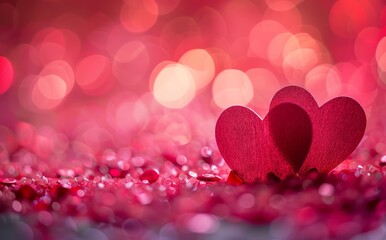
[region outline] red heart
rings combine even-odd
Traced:
[[[216,142],[223,157],[231,169],[247,183],[266,180],[269,173],[273,173],[280,178],[295,174],[298,171],[307,155],[312,139],[312,129],[311,122],[307,113],[300,107],[291,103],[285,103],[272,108],[264,120],[261,120],[259,116],[253,111],[245,107],[239,106],[234,106],[227,109],[220,115],[216,125]]]
[[[273,98],[271,102],[270,109],[274,109],[284,103],[293,103],[303,108],[308,114],[312,123],[312,142],[307,157],[299,171],[300,176],[305,175],[310,169],[315,168],[321,173],[328,173],[349,156],[355,149],[361,140],[364,134],[366,125],[366,116],[360,104],[353,99],[348,97],[339,97],[331,100],[319,108],[315,100],[309,92],[302,88],[294,86],[289,86],[278,91]]]

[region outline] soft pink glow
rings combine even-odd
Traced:
[[[287,78],[290,83],[299,85],[303,85],[304,77],[311,68],[315,67],[319,60],[314,50],[307,48],[304,48],[293,51],[286,56],[284,60],[283,65],[284,72]]]
[[[121,46],[115,54],[112,69],[114,75],[119,81],[123,85],[128,86],[132,86],[136,84],[143,79],[145,75],[148,70],[150,58],[146,47],[142,42],[138,41],[131,41],[133,42],[128,42]]]
[[[30,148],[32,145],[36,136],[36,130],[34,126],[28,123],[24,122],[18,122],[17,125],[16,135],[20,144],[25,147]]]
[[[68,62],[62,60],[59,60],[51,62],[49,64],[45,65],[39,75],[40,77],[44,77],[50,75],[56,75],[60,77],[66,84],[66,95],[70,93],[72,90],[74,86],[75,80],[74,72],[71,66]]]
[[[153,93],[156,100],[161,104],[167,107],[172,108],[181,108],[186,106],[193,98],[195,94],[196,89],[193,77],[190,71],[184,66],[176,63],[177,64],[171,64],[165,67],[160,71],[155,80],[153,88]]]
[[[83,59],[78,63],[76,71],[76,79],[77,83],[82,89],[85,92],[92,95],[97,95],[101,93],[104,93],[109,90],[109,86],[111,85],[111,65],[110,60],[106,57],[102,55],[92,55]]]
[[[295,7],[297,7],[295,6],[304,0],[265,0],[266,4],[272,9],[276,11],[287,11]]]
[[[358,35],[355,41],[355,55],[357,56],[358,60],[360,60],[364,62],[370,62],[373,60],[376,50],[379,39],[380,31],[378,28],[374,27],[367,27],[362,30]]]
[[[238,39],[244,37],[248,37],[252,28],[261,20],[262,14],[262,10],[251,1],[249,0],[239,0],[237,1],[230,1],[225,4],[220,7],[222,7],[221,12],[225,20],[227,26],[228,32],[230,39]]]
[[[155,0],[126,0],[123,5],[121,11],[120,19],[122,24],[128,31],[133,32],[143,32],[147,30],[153,26],[156,22],[158,15],[158,6]]]
[[[65,96],[66,92],[66,85],[65,81],[56,75],[49,75],[39,78],[32,89],[31,97],[34,105],[38,108],[43,110],[47,110],[52,109],[58,106],[61,102]]]
[[[384,54],[386,51],[386,37],[383,37],[379,42],[376,48],[375,57],[378,62],[379,62],[381,58]]]
[[[167,14],[171,12],[180,4],[180,0],[157,0],[158,8],[158,13],[159,15],[163,15]]]
[[[194,49],[187,52],[180,58],[179,62],[187,67],[191,71],[194,78],[196,89],[200,89],[206,86],[212,80],[214,76],[215,70],[214,62],[211,56],[206,50],[200,49]]]
[[[267,55],[269,60],[271,64],[281,66],[284,58],[283,52],[287,42],[293,37],[293,34],[289,33],[290,32],[287,32],[280,34],[273,38],[270,42],[267,51]]]
[[[192,232],[199,233],[212,233],[217,231],[218,225],[218,221],[216,217],[211,215],[205,214],[197,214],[192,216],[191,217],[187,222],[187,226]]]
[[[36,85],[37,89],[37,91],[40,91],[44,96],[50,100],[57,100],[61,99],[65,96],[66,92],[66,85],[65,81],[56,75],[48,75],[39,79]]]
[[[226,37],[228,33],[228,27],[225,21],[224,17],[219,11],[219,9],[207,6],[201,8],[198,12],[194,14],[194,18],[195,18],[197,23],[200,27],[200,29],[204,39],[207,41],[211,41],[219,43],[219,44],[224,41],[224,37]]]
[[[16,137],[13,131],[8,128],[4,126],[0,125],[0,140],[2,144],[2,150],[4,151],[13,152],[17,149],[17,145],[18,145]]]
[[[180,56],[189,50],[193,48],[200,48],[203,40],[201,31],[199,26],[197,22],[193,17],[187,16],[180,16],[169,20],[168,20],[166,24],[160,27],[161,32],[160,39],[161,46],[171,54],[171,56]]]
[[[273,96],[280,88],[280,84],[277,78],[270,70],[261,68],[254,68],[245,72],[250,79],[253,86],[254,92],[253,98],[250,104],[255,107],[256,107],[260,116],[265,116],[268,111],[271,100]]]
[[[265,10],[263,17],[265,20],[273,19],[278,22],[286,28],[292,31],[298,31],[298,28],[302,26],[302,16],[298,9],[296,8],[292,8],[288,10],[284,11],[279,11],[273,10],[269,8]]]
[[[80,50],[80,40],[76,34],[71,31],[66,29],[46,28],[37,33],[34,37],[32,41],[32,45],[36,47],[38,51],[40,60],[42,64],[47,64],[52,61],[59,60],[73,61],[78,55]]]
[[[283,70],[286,77],[291,84],[295,84],[301,86],[304,84],[305,77],[308,71],[309,71],[318,64],[328,60],[328,56],[326,56],[323,52],[322,46],[312,37],[306,33],[300,33],[294,35],[287,40],[283,49]]]
[[[187,3],[177,0],[127,0],[112,3],[107,7],[96,4],[92,7],[78,6],[80,11],[72,11],[70,3],[61,5],[58,9],[37,3],[30,16],[23,13],[22,4],[0,4],[4,22],[0,37],[6,39],[0,45],[4,58],[10,63],[14,72],[11,83],[3,95],[5,104],[14,111],[5,122],[11,121],[17,116],[29,116],[30,112],[39,114],[23,120],[28,123],[41,121],[43,125],[61,126],[57,129],[76,138],[82,133],[65,126],[68,120],[73,125],[80,125],[84,122],[94,122],[96,126],[110,133],[116,146],[130,145],[138,136],[138,146],[143,146],[159,137],[141,136],[155,129],[158,119],[174,110],[188,122],[172,126],[170,132],[184,132],[188,128],[191,133],[174,139],[171,133],[162,139],[172,138],[174,142],[192,142],[198,136],[210,136],[214,121],[213,116],[218,114],[219,109],[235,104],[247,105],[264,115],[274,92],[283,86],[293,84],[305,86],[321,103],[341,94],[352,96],[370,108],[385,87],[384,34],[383,24],[385,12],[378,0],[373,3],[361,3],[364,11],[359,11],[359,5],[351,0],[342,0],[332,3],[311,4],[305,1],[267,0],[258,2],[249,0],[214,2],[203,5],[197,2]],[[319,17],[312,17],[316,9],[322,13]],[[76,116],[70,121],[67,116]],[[350,12],[348,4],[353,4]]]
[[[111,108],[113,108],[111,114],[110,111],[108,117],[112,117],[112,126],[116,128],[116,130],[124,134],[128,134],[128,133],[137,131],[143,128],[146,123],[149,116],[148,110],[144,104],[140,101],[131,96],[126,97],[130,95],[126,93],[121,96],[125,98],[117,98],[117,101],[112,102]],[[127,121],[127,119],[132,119],[131,121]]]
[[[322,64],[324,65],[319,65],[309,71],[306,76],[305,83],[305,88],[312,93],[314,97],[319,104],[322,104],[328,101],[339,88],[341,83],[341,80],[339,74],[333,65],[327,64]]]
[[[379,58],[378,63],[378,65],[381,71],[386,72],[386,52]]]
[[[271,20],[264,20],[266,21],[259,22],[251,31],[249,37],[249,42],[251,51],[258,56],[267,60],[268,56],[267,50],[273,38],[277,37],[278,35],[283,33],[287,30],[279,23],[275,21]]]
[[[234,69],[227,69],[218,74],[214,81],[212,92],[213,94],[213,99],[217,106],[224,109],[230,106],[235,105],[245,105],[249,103],[252,99],[254,94],[253,87],[249,78],[244,72]]]
[[[342,37],[352,38],[361,31],[364,27],[371,26],[375,25],[377,20],[376,18],[377,14],[376,13],[377,9],[380,5],[380,1],[376,0],[370,3],[369,1],[363,0],[340,0],[335,2],[331,10],[329,20],[330,25],[334,33]]]
[[[160,118],[157,122],[155,126],[155,131],[161,134],[160,135],[159,137],[161,137],[165,139],[170,139],[176,143],[178,145],[184,145],[190,142],[192,137],[192,135],[190,127],[186,119],[182,116],[177,113],[170,113]]]
[[[284,57],[288,55],[292,52],[304,48],[311,49],[316,53],[319,55],[321,50],[321,46],[319,45],[318,41],[313,38],[312,36],[307,33],[299,33],[292,36],[292,37],[288,39],[283,50]]]

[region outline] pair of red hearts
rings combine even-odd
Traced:
[[[248,108],[240,106],[234,106],[227,109],[220,115],[216,125],[216,139],[219,150],[229,167],[246,183],[251,183],[267,180],[267,176],[271,173],[282,179],[288,176],[298,174],[303,177],[309,170],[316,168],[319,173],[328,173],[350,155],[355,149],[364,135],[366,124],[366,117],[363,109],[356,101],[348,97],[340,97],[332,99],[320,108],[311,94],[301,87],[291,86],[282,89],[276,93],[271,102],[269,114],[263,120],[253,111]]]

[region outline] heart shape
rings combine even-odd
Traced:
[[[248,108],[240,106],[234,106],[227,109],[220,115],[216,125],[216,142],[223,157],[231,169],[247,183],[267,180],[268,174],[273,172],[278,178],[283,178],[289,175],[294,175],[301,167],[311,145],[312,137],[312,128],[311,121],[306,111],[294,104],[290,103],[282,103],[271,109],[267,116],[263,120],[253,111]]]
[[[354,99],[347,97],[339,97],[329,101],[320,108],[311,94],[301,87],[291,86],[282,89],[276,93],[271,102],[269,113],[263,121],[253,110],[240,106],[234,106],[227,109],[220,115],[216,125],[216,141],[222,156],[232,170],[231,175],[235,174],[247,183],[266,180],[270,172],[274,174],[281,179],[297,173],[301,176],[306,175],[308,171],[315,168],[321,173],[328,173],[352,153],[363,137],[366,125],[366,116],[361,106]]]
[[[304,175],[313,168],[317,169],[319,173],[328,173],[337,166],[353,152],[361,140],[364,134],[366,126],[366,116],[364,111],[360,104],[353,99],[348,97],[338,97],[331,100],[319,108],[318,104],[309,92],[302,88],[294,86],[290,86],[282,89],[277,92],[271,101],[270,110],[272,110],[284,103],[293,103],[303,108],[308,114],[311,120],[313,130],[312,133],[313,139],[307,157],[304,162],[299,171],[300,176]]]

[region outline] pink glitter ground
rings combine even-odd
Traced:
[[[383,1],[348,0],[328,1],[294,0],[271,0],[259,1],[245,0],[193,1],[171,0],[79,1],[73,0],[1,1],[0,4],[0,167],[0,233],[2,239],[328,239],[385,239],[386,185],[385,98],[386,80],[386,7]],[[218,152],[214,137],[214,125],[222,109],[235,104],[249,106],[263,116],[267,113],[270,100],[276,91],[287,85],[299,85],[312,93],[320,105],[337,96],[351,96],[364,107],[368,122],[365,136],[355,152],[329,175],[310,174],[304,179],[293,178],[248,186],[227,183],[229,169]]]

